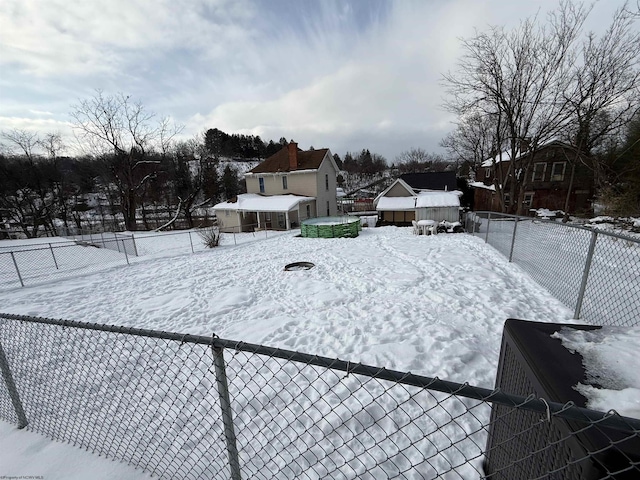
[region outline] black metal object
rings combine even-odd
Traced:
[[[486,451],[485,472],[490,479],[543,478],[550,472],[556,472],[557,478],[570,479],[586,479],[607,478],[624,479],[639,478],[637,467],[640,463],[640,437],[630,424],[626,430],[614,430],[597,423],[589,427],[573,418],[531,412],[521,409],[515,412],[494,401]],[[519,395],[533,394],[552,403],[570,403],[579,407],[586,407],[586,399],[572,387],[579,383],[587,383],[581,356],[566,349],[559,340],[550,336],[563,328],[582,330],[596,330],[602,327],[590,325],[555,324],[509,319],[505,325],[495,388]]]
[[[294,262],[286,265],[284,268],[285,271],[291,271],[308,270],[314,267],[315,265],[314,263],[301,261],[302,262]]]

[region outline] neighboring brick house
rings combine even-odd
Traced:
[[[338,168],[329,149],[323,149],[304,151],[298,149],[296,142],[292,142],[245,174],[247,193],[214,206],[220,227],[227,231],[247,231],[254,228],[287,229],[298,227],[303,220],[312,217],[337,215],[336,186]]]
[[[576,161],[576,154],[573,148],[559,141],[553,141],[537,149],[526,179],[523,201],[523,212],[544,208],[551,210],[564,210],[566,199],[570,189],[568,213],[587,213],[591,211],[595,189],[593,172],[585,166],[581,160]],[[483,163],[476,177],[476,182],[470,184],[474,189],[474,210],[503,211],[500,200],[497,196],[494,184],[499,159],[489,159]],[[529,152],[525,152],[515,157],[516,173],[519,171],[518,164],[529,156]],[[503,152],[501,167],[505,173],[508,167],[509,155]],[[513,205],[509,193],[505,193],[505,207],[508,212]],[[509,192],[509,184],[507,180],[504,191]]]

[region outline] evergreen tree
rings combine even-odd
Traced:
[[[224,196],[227,200],[232,198],[238,195],[240,191],[240,186],[238,178],[238,173],[236,169],[227,164],[224,169],[222,177],[222,192]]]

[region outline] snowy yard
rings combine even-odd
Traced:
[[[97,273],[33,287],[0,292],[3,312],[207,335],[214,333],[223,338],[251,342],[355,361],[489,387],[493,386],[504,319],[511,317],[552,322],[570,321],[571,312],[479,238],[463,235],[413,236],[410,228],[385,227],[363,230],[356,239],[306,239],[289,233],[238,246],[225,245],[213,250],[142,261],[132,265],[116,267]],[[317,267],[307,271],[283,272],[284,265],[297,261],[312,261]],[[166,248],[171,249],[171,237],[167,237]]]
[[[216,249],[167,257],[142,257],[130,266],[113,267],[102,272],[26,288],[16,288],[0,292],[2,312],[197,334],[262,344],[416,373],[489,388],[493,388],[504,319],[511,317],[542,321],[568,322],[573,313],[480,239],[465,235],[414,236],[409,228],[386,227],[363,230],[356,239],[313,239],[297,237],[291,232],[236,246],[228,243]],[[259,422],[243,413],[238,416],[239,426],[246,422],[247,432],[260,436]],[[284,265],[298,261],[314,262],[315,267],[305,271],[283,271]],[[341,380],[340,388],[358,388],[356,379]],[[479,420],[488,421],[488,409],[475,410]],[[153,253],[161,255],[162,244],[157,238]],[[165,249],[172,250],[172,236],[166,236]],[[471,445],[469,458],[477,455],[477,447]],[[381,411],[390,411],[385,398]],[[241,451],[243,458],[251,458],[250,452]],[[433,415],[449,418],[445,411]],[[234,358],[232,368],[237,368],[239,360]],[[483,434],[476,440],[483,444]]]

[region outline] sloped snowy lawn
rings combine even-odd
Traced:
[[[410,228],[389,227],[363,230],[357,239],[310,239],[297,237],[291,232],[250,244],[224,245],[213,250],[163,259],[155,259],[57,283],[0,293],[0,303],[4,312],[208,335],[285,348],[487,387],[493,386],[504,319],[510,317],[559,322],[570,320],[571,312],[480,239],[465,235],[413,236]],[[296,476],[346,478],[363,475],[368,467],[372,478],[400,475],[412,465],[427,478],[454,468],[464,478],[475,474],[485,437],[483,433],[466,438],[488,419],[488,407],[474,408],[473,415],[463,415],[470,403],[401,387],[264,358],[229,352],[226,359],[243,472],[253,474],[263,471],[280,471],[284,478]],[[308,260],[317,266],[307,271],[282,271],[285,264]],[[213,383],[202,394],[212,406],[217,401]],[[99,355],[96,359],[98,372],[109,367]],[[168,444],[157,451],[171,455],[175,446]],[[474,468],[464,463],[474,457]],[[204,431],[196,435],[208,441]]]

